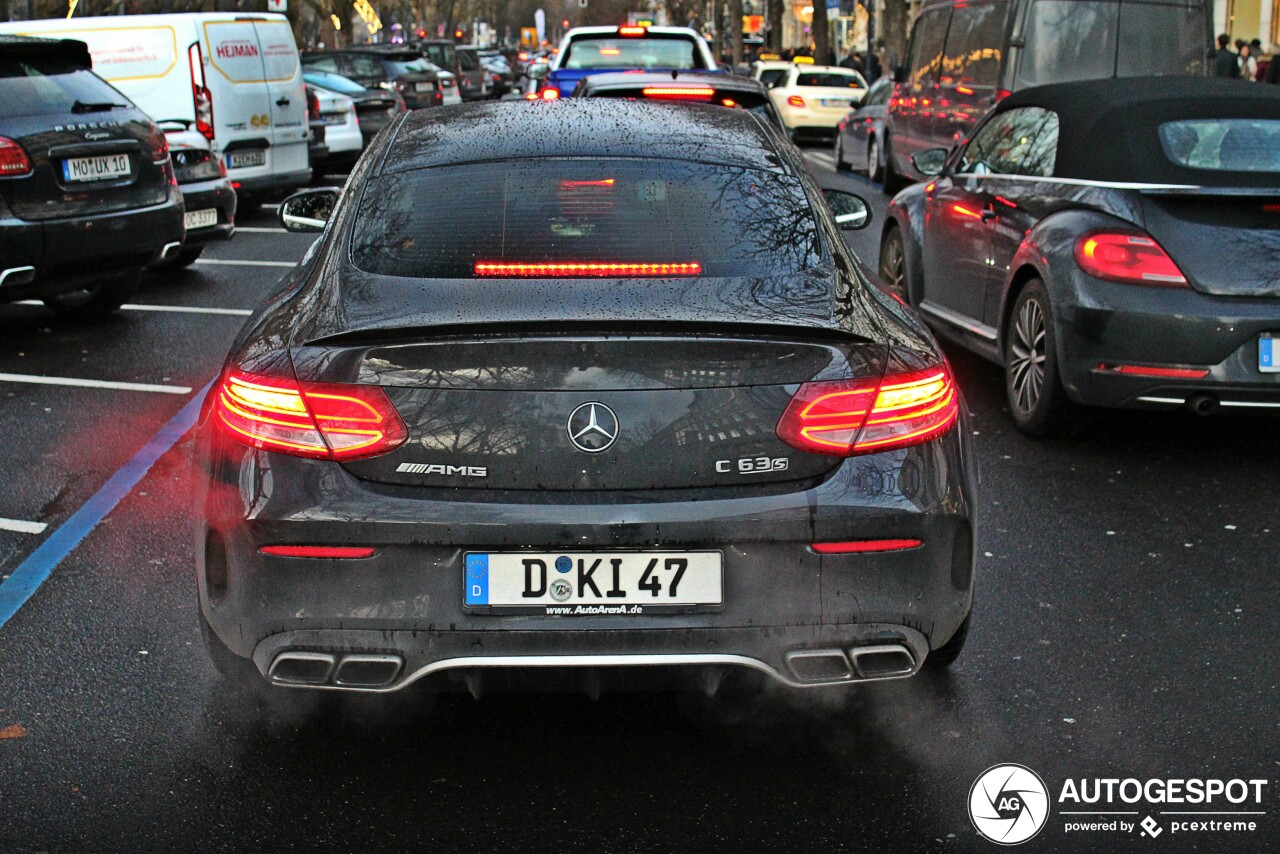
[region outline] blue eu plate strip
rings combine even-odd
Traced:
[[[60,526],[0,584],[0,629],[8,622],[45,581],[65,557],[100,523],[146,474],[153,465],[194,426],[198,418],[202,402],[212,383],[205,386],[128,461],[82,506]]]
[[[466,584],[465,605],[487,605],[489,596],[488,583],[488,555],[482,554],[467,554],[466,559]]]
[[[1259,339],[1259,367],[1264,370],[1276,367],[1275,354],[1275,338],[1264,336]]]

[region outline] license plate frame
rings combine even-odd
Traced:
[[[724,610],[724,552],[713,549],[690,550],[630,550],[539,552],[522,551],[466,552],[463,558],[463,609],[465,613],[493,615],[533,615],[579,617],[603,616],[636,617],[663,614],[711,612]]]
[[[186,211],[184,215],[184,224],[187,231],[216,226],[219,219],[217,209],[202,209],[193,211]]]
[[[266,165],[266,151],[261,149],[228,152],[225,156],[227,168],[232,169],[261,167]]]
[[[1280,333],[1261,333],[1258,340],[1258,369],[1260,373],[1280,373]]]
[[[62,176],[65,183],[78,184],[88,184],[114,181],[133,177],[132,163],[128,154],[124,153],[109,154],[67,158],[62,161]]]

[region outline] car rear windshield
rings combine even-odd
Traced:
[[[817,224],[800,181],[785,174],[725,166],[621,158],[592,160],[548,158],[521,162],[503,162],[433,168],[389,175],[372,181],[365,189],[352,231],[352,258],[359,269],[384,275],[419,278],[475,278],[480,264],[695,264],[703,277],[792,273],[815,265],[821,256]]]
[[[76,112],[77,101],[81,106],[78,111],[84,112],[111,109],[110,105],[122,107],[130,106],[128,99],[90,71],[62,59],[24,56],[20,58],[0,58],[0,116],[23,116],[64,114]]]
[[[432,63],[446,70],[453,71],[457,67],[456,50],[453,45],[441,44],[422,45],[422,52]]]
[[[306,82],[338,93],[350,95],[359,95],[367,91],[365,87],[347,78],[340,75],[321,72],[306,72],[303,77]]]
[[[797,78],[796,85],[802,87],[819,87],[852,88],[859,89],[866,88],[865,82],[859,77],[828,72],[801,72]]]
[[[434,70],[427,62],[420,58],[395,57],[385,59],[385,65],[389,73],[396,77],[407,74],[428,72]]]
[[[560,67],[568,69],[601,69],[608,68],[631,69],[641,68],[690,69],[703,67],[693,41],[686,37],[649,35],[645,37],[624,37],[605,34],[596,36],[580,36],[573,39],[567,47]]]
[[[1202,170],[1280,173],[1280,120],[1248,119],[1218,119],[1214,120],[1188,120],[1163,123],[1158,130],[1165,155],[1177,165]]]

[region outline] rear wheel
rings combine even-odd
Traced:
[[[834,158],[837,171],[849,171],[850,165],[844,160],[843,139],[841,132],[837,131],[834,149]]]
[[[136,291],[142,272],[142,268],[131,268],[83,289],[44,298],[45,305],[64,317],[83,320],[100,318],[118,309]]]
[[[1015,302],[1005,337],[1004,354],[1007,398],[1013,420],[1020,431],[1033,436],[1046,436],[1062,423],[1068,404],[1057,366],[1056,340],[1048,294],[1041,280],[1032,278],[1023,288]]]
[[[964,647],[969,630],[971,618],[971,612],[964,620],[951,638],[942,646],[934,650],[930,651],[925,661],[925,666],[938,670],[945,669],[951,666],[958,658]]]
[[[882,172],[883,190],[886,194],[893,195],[906,186],[909,182],[897,173],[894,163],[893,149],[890,140],[886,140],[885,144],[884,165]]]
[[[911,304],[906,268],[904,240],[900,229],[896,225],[890,227],[883,238],[880,251],[879,274],[887,288],[904,302]]]
[[[884,177],[884,169],[880,162],[880,145],[878,139],[873,136],[869,140],[867,156],[867,174],[870,179],[874,181],[881,181]]]

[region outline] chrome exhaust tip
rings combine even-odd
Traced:
[[[269,677],[273,683],[282,685],[315,686],[327,684],[334,669],[336,660],[332,654],[297,651],[285,651],[276,656],[268,672]]]
[[[350,688],[373,689],[385,687],[393,682],[400,673],[404,663],[402,658],[397,655],[365,654],[353,654],[342,657],[332,682],[337,686]]]
[[[793,650],[785,655],[787,665],[797,680],[804,683],[813,684],[831,683],[852,681],[853,675],[849,662],[844,653],[836,648],[827,650]]]
[[[35,278],[35,268],[32,266],[22,266],[6,269],[0,272],[0,289],[10,285],[15,287],[29,284],[33,282]]]
[[[898,644],[886,644],[877,646],[857,647],[849,649],[849,656],[860,680],[870,680],[900,678],[913,675],[919,667],[910,651],[905,646]]]
[[[178,254],[182,247],[182,242],[169,242],[163,247],[160,253],[159,260],[169,260]]]

